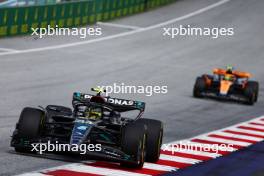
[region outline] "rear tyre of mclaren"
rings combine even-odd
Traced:
[[[255,102],[259,101],[258,100],[259,90],[259,83],[255,81],[249,81],[248,84],[251,84],[251,88],[252,86],[255,91]]]
[[[246,86],[244,92],[244,93],[247,98],[247,100],[246,104],[251,105],[253,105],[256,101],[257,103],[258,97],[259,87],[258,82],[253,81],[249,81]]]
[[[199,76],[196,80],[193,90],[193,96],[196,98],[200,98],[204,97],[202,96],[202,92],[204,92],[206,88],[206,83],[204,79],[205,78],[200,77]]]

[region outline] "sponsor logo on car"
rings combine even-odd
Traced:
[[[80,126],[76,128],[79,130],[86,130],[87,128],[87,126]]]
[[[134,105],[134,101],[130,100],[126,100],[113,98],[108,98],[106,97],[104,98],[106,102],[119,105],[125,105],[129,106]],[[84,99],[91,99],[92,97],[92,95],[85,94],[84,97]]]

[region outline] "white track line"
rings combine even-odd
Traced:
[[[160,157],[161,160],[174,161],[187,164],[195,164],[201,162],[201,160],[194,159],[181,157],[177,156],[173,156],[169,155],[161,154]]]
[[[231,137],[244,140],[249,140],[253,141],[258,142],[263,140],[263,138],[260,138],[248,136],[235,134],[223,132],[219,132],[215,133],[211,133],[214,134],[219,135],[225,137]],[[209,135],[211,135],[210,133]]]
[[[136,26],[126,25],[113,23],[99,22],[97,22],[98,25],[102,25],[112,27],[116,27],[121,28],[130,29],[134,30],[143,29],[143,28]]]
[[[0,51],[9,52],[14,52],[18,51],[18,50],[6,48],[0,48]]]
[[[58,167],[60,171],[60,169],[72,171],[86,173],[97,174],[101,175],[114,176],[150,176],[147,174],[142,174],[134,172],[130,172],[121,170],[112,169],[97,167],[80,164],[70,164],[72,165],[67,165],[64,167],[65,166]]]
[[[169,20],[158,24],[139,29],[122,33],[108,36],[95,39],[86,41],[75,42],[73,43],[50,46],[39,48],[28,49],[21,51],[12,51],[4,53],[0,53],[0,56],[7,55],[18,54],[36,52],[50,50],[60,49],[63,48],[76,46],[81,45],[90,44],[92,43],[104,41],[121,37],[123,37],[134,34],[142,32],[147,31],[154,29],[170,24],[183,20],[190,18],[194,16],[198,15],[215,8],[226,3],[230,1],[231,0],[222,0],[218,2],[190,13],[186,15]]]
[[[257,129],[262,130],[264,130],[264,126],[257,125],[253,124],[247,124],[245,125],[241,125],[243,126]]]
[[[252,122],[249,124],[255,125],[259,127],[264,127],[264,124],[259,122]]]
[[[245,133],[253,135],[257,135],[264,136],[264,133],[262,132],[251,130],[245,129],[234,127],[227,130],[232,130],[232,131]]]
[[[50,176],[50,175],[39,173],[27,173],[19,175],[20,176]]]
[[[170,172],[168,171],[175,171],[179,169],[174,167],[163,165],[152,163],[144,163],[144,164],[143,168],[148,169],[155,170],[166,171]]]
[[[253,122],[257,123],[262,124],[264,125],[264,121],[263,121],[260,119],[257,120]]]
[[[238,145],[244,147],[251,145],[253,144],[251,143],[245,142],[241,142],[228,139],[224,139],[211,137],[207,136],[203,136],[201,137],[195,139],[197,139],[208,140],[206,141],[215,142],[224,143],[234,145]]]

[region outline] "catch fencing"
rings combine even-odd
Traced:
[[[50,25],[50,27],[54,27],[58,24],[58,27],[66,27],[81,26],[89,24],[93,24],[99,21],[106,21],[125,16],[146,11],[150,9],[155,8],[172,2],[176,0],[91,0],[87,1],[69,2],[47,5],[16,7],[0,8],[0,37],[31,33],[31,28],[44,28]]]

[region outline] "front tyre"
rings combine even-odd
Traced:
[[[146,119],[142,118],[144,119],[138,119],[137,122],[140,123],[141,123],[147,126],[147,133],[146,152],[146,161],[154,163],[158,161],[160,156],[160,152],[162,143],[163,135],[163,124],[161,121],[152,119]]]
[[[146,126],[136,122],[134,123],[129,124],[122,129],[122,134],[121,145],[122,151],[132,157],[134,161],[133,162],[125,162],[121,163],[121,166],[132,168],[142,168],[144,164],[145,160],[146,140],[147,137],[146,132]]]
[[[30,140],[35,139],[38,137],[39,137],[40,132],[42,123],[45,115],[43,111],[39,109],[27,107],[23,109],[23,110],[21,113],[18,124],[17,129],[17,136],[19,139],[23,139]],[[20,152],[27,152],[31,150],[30,148],[26,147],[15,147],[15,151]]]

